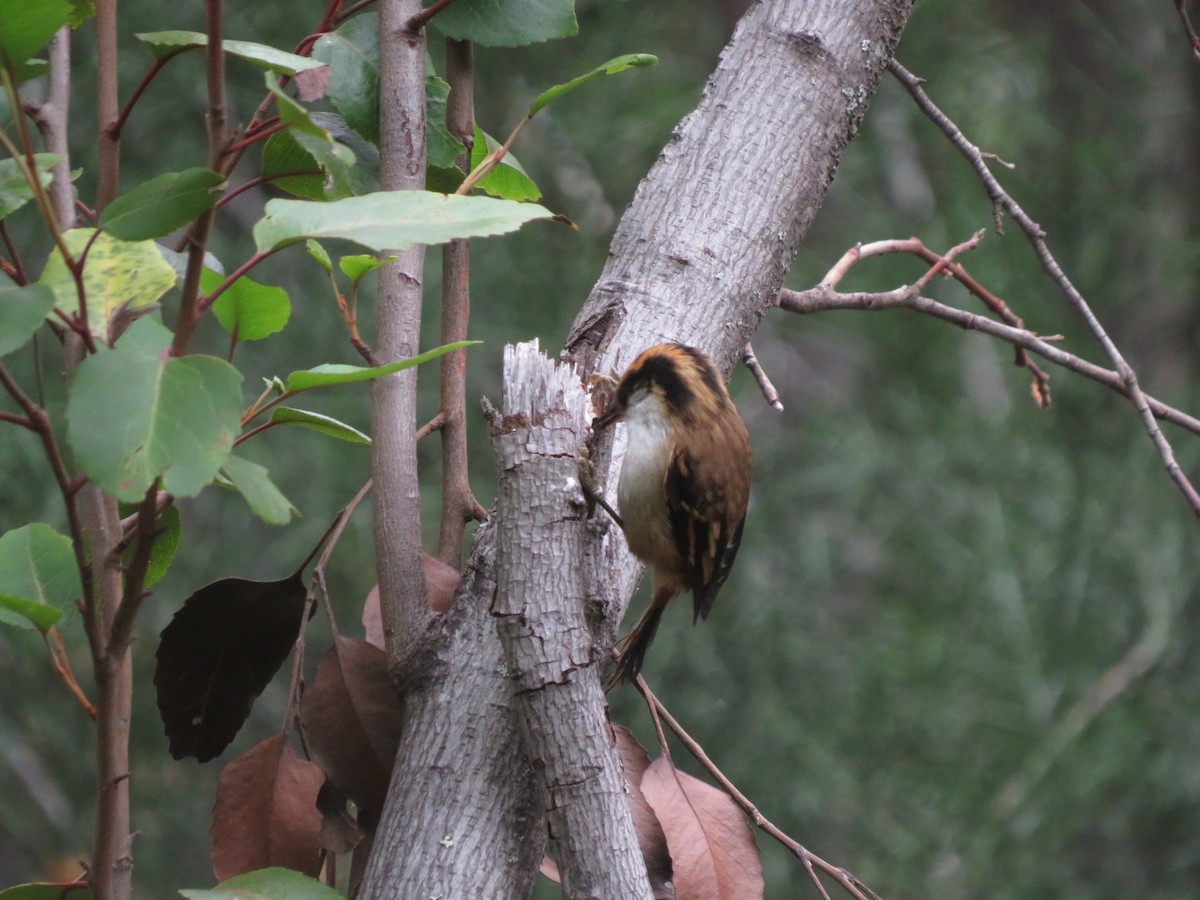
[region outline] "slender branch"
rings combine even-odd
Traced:
[[[352,4],[337,15],[333,24],[340,24],[352,17],[359,12],[378,2],[378,0],[358,0],[358,2]]]
[[[777,411],[782,412],[784,408],[777,390],[758,359],[750,343],[747,343],[742,353],[742,362],[751,373],[758,384],[764,398],[771,407]]]
[[[433,615],[428,605],[423,565],[419,483],[416,458],[417,368],[412,368],[372,382],[372,467],[376,488],[374,499],[376,554],[382,616],[387,635],[388,669],[399,685],[416,673],[426,627]],[[426,132],[424,91],[426,46],[423,33],[410,32],[404,25],[421,10],[418,0],[384,0],[380,7],[380,178],[382,190],[424,189]],[[420,342],[424,247],[419,245],[396,254],[397,260],[380,271],[374,354],[383,363],[413,355]]]
[[[485,512],[472,493],[469,481],[465,398],[467,359],[465,349],[442,356],[440,367],[440,402],[442,457],[442,503],[437,558],[456,568],[461,566],[465,526],[468,521],[481,519]],[[443,246],[443,272],[441,342],[445,344],[467,339],[470,308],[470,242],[456,239]],[[469,147],[474,134],[473,57],[471,43],[447,39],[446,44],[446,76],[451,88],[447,103],[446,124],[452,135]],[[469,166],[469,154],[458,162],[464,170]]]
[[[1183,25],[1185,32],[1192,47],[1193,53],[1197,60],[1200,61],[1200,39],[1190,19],[1186,10],[1187,0],[1175,0],[1175,5]]]
[[[134,533],[133,555],[125,570],[124,590],[119,609],[114,617],[108,640],[110,655],[124,654],[128,649],[137,615],[146,594],[145,582],[151,559],[154,542],[159,533],[156,527],[160,479],[156,478],[147,490],[138,508]]]
[[[828,862],[811,852],[772,823],[758,809],[724,774],[707,755],[701,746],[679,723],[650,689],[640,675],[635,682],[636,687],[646,701],[656,726],[660,731],[660,741],[666,746],[659,723],[660,717],[691,754],[712,776],[725,791],[751,819],[756,826],[792,852],[803,864],[824,898],[828,900],[828,896],[814,869],[819,869],[834,880],[856,900],[879,900],[878,895],[847,870]]]
[[[38,429],[35,423],[29,418],[6,412],[0,410],[0,422],[7,422],[11,424],[17,425],[31,431],[37,432]]]
[[[889,71],[903,84],[919,107],[946,135],[960,152],[970,161],[991,200],[998,216],[1003,212],[1012,218],[1024,232],[1046,272],[1091,332],[1095,340],[1110,360],[1125,386],[1125,393],[1135,408],[1170,477],[1191,507],[1196,518],[1200,521],[1200,495],[1177,462],[1172,447],[1158,426],[1153,409],[1139,385],[1136,374],[1107,333],[1083,296],[1069,279],[1047,245],[1044,232],[1002,187],[992,174],[980,149],[966,138],[958,127],[933,103],[921,86],[921,81],[893,58],[886,63]]]
[[[906,239],[892,239],[857,245],[849,249],[820,282],[821,287],[834,288],[858,261],[871,256],[893,253],[910,253],[934,265],[944,258],[924,245],[920,239],[913,237]],[[947,264],[941,270],[953,277],[1005,323],[1022,331],[1026,330],[1023,320],[1001,299],[973,278],[962,265],[947,259]],[[1027,369],[1034,378],[1033,392],[1036,400],[1042,408],[1050,408],[1052,397],[1048,374],[1031,360],[1023,347],[1015,346],[1014,364]]]
[[[265,123],[251,134],[244,132],[242,139],[225,147],[224,152],[229,157],[238,158],[248,148],[261,141],[287,129],[286,125],[279,121],[275,121],[268,124]]]
[[[318,175],[323,174],[321,169],[310,169],[291,172],[259,175],[250,179],[227,192],[217,201],[216,206],[219,208],[225,205],[244,192],[282,178]]]
[[[134,106],[153,80],[166,65],[170,61],[184,52],[184,48],[156,59],[137,85],[115,121],[108,126],[108,133],[112,139],[119,140],[125,123],[132,111]]]
[[[456,0],[438,0],[408,20],[405,27],[412,32],[418,32],[422,29],[438,14],[446,8],[453,4]]]
[[[13,242],[6,222],[0,219],[0,239],[4,244],[12,264],[5,262],[4,267],[5,273],[18,285],[24,285],[29,283],[29,278],[23,263],[18,249]]]
[[[201,298],[198,298],[195,304],[195,314],[197,318],[207,312],[221,295],[227,290],[241,277],[276,251],[268,250],[257,252],[239,266],[218,285],[213,291]]]
[[[57,628],[52,627],[43,633],[43,638],[50,656],[55,672],[63,681],[67,688],[85,712],[91,719],[96,720],[97,711],[80,686],[74,672],[64,646],[61,635]]]
[[[36,206],[49,234],[68,268],[72,268],[76,262],[65,242],[52,204],[38,174],[34,148],[24,117],[16,116],[14,120],[21,143],[20,148],[13,144],[5,132],[0,129],[0,142],[10,154],[20,169],[22,176],[31,188]],[[10,103],[17,109],[20,105],[20,98],[9,70],[5,68],[0,71]]]
[[[914,286],[910,285],[889,292],[871,293],[838,293],[822,286],[801,292],[785,289],[780,292],[778,302],[779,308],[804,315],[826,310],[873,310],[903,308],[939,318],[963,328],[991,335],[1028,350],[1056,364],[1100,383],[1127,397],[1127,385],[1115,371],[1104,368],[1060,349],[1032,332],[1006,325],[983,316],[945,305],[917,293]],[[1200,420],[1147,395],[1146,401],[1154,416],[1200,435]]]
[[[73,227],[75,222],[73,191],[71,184],[67,125],[69,117],[71,63],[70,54],[70,26],[63,26],[54,37],[49,47],[50,71],[48,97],[42,104],[26,104],[26,108],[42,136],[44,146],[48,152],[60,155],[62,159],[53,166],[50,193],[51,205],[60,228],[65,230]]]
[[[222,171],[223,151],[226,138],[226,99],[223,38],[223,0],[205,0],[208,42],[206,48],[207,111],[209,167],[215,171]],[[170,350],[173,357],[187,354],[191,335],[203,311],[199,303],[200,283],[208,241],[217,210],[215,205],[201,214],[189,234],[188,249],[188,261],[181,293],[180,310]]]
[[[465,195],[500,164],[511,148],[516,139],[533,118],[532,114],[527,114],[517,125],[510,134],[502,146],[497,150],[487,154],[470,172],[455,192],[458,195]]]
[[[117,0],[97,0],[95,7],[97,108],[98,142],[98,181],[95,207],[98,212],[116,197],[118,191],[120,163],[120,134],[112,129],[120,115],[118,85],[119,60],[117,30]]]

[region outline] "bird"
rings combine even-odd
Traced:
[[[621,524],[631,553],[649,568],[652,578],[652,596],[648,607],[621,643],[619,659],[610,683],[632,682],[637,678],[666,606],[683,592],[692,591],[695,620],[706,619],[735,559],[742,535],[752,476],[752,449],[748,432],[711,357],[693,347],[671,342],[654,345],[643,351],[621,375],[607,409],[592,422],[595,431],[623,421],[627,430],[627,447],[618,481],[617,496]]]

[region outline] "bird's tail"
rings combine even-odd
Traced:
[[[659,590],[653,597],[650,604],[633,628],[620,643],[619,658],[614,672],[609,681],[610,686],[615,686],[621,683],[633,682],[641,671],[647,651],[655,636],[663,612],[667,604],[678,592]]]

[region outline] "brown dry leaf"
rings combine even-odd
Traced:
[[[366,641],[339,636],[318,665],[312,685],[302,697],[300,716],[307,744],[314,759],[337,786],[360,808],[377,814],[382,811],[402,726],[403,708],[387,675],[385,653]]]
[[[620,756],[624,776],[629,786],[628,797],[632,817],[640,848],[646,863],[653,896],[657,898],[674,896],[672,885],[673,879],[673,869],[666,836],[658,819],[642,792],[641,783],[650,762],[647,752],[629,730],[613,723],[610,728],[613,741]]]
[[[322,822],[319,834],[319,843],[321,848],[331,853],[339,855],[353,850],[363,839],[365,832],[353,818],[346,806],[347,800],[346,795],[331,781],[326,779],[318,794],[317,805],[322,817]]]
[[[422,553],[422,560],[426,584],[427,600],[430,609],[436,613],[445,613],[450,608],[461,578],[459,570],[426,553]],[[380,649],[385,649],[385,638],[383,629],[378,584],[370,591],[364,603],[362,621],[366,640]]]
[[[660,757],[653,761],[643,775],[640,786],[646,800],[662,825],[673,862],[676,897],[680,900],[752,900],[763,897],[764,885],[761,862],[750,825],[734,802],[723,792],[674,768],[668,759]]]
[[[212,844],[211,857],[216,878],[222,882],[236,875],[271,866],[286,867],[316,877],[320,863],[318,839],[322,818],[316,806],[316,797],[325,778],[319,767],[298,757],[290,747],[285,733],[281,732],[249,749],[230,762],[220,774],[210,833]]]

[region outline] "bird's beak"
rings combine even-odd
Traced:
[[[610,402],[604,413],[594,419],[592,423],[592,427],[593,431],[598,431],[606,427],[619,419],[623,411],[616,402]]]

